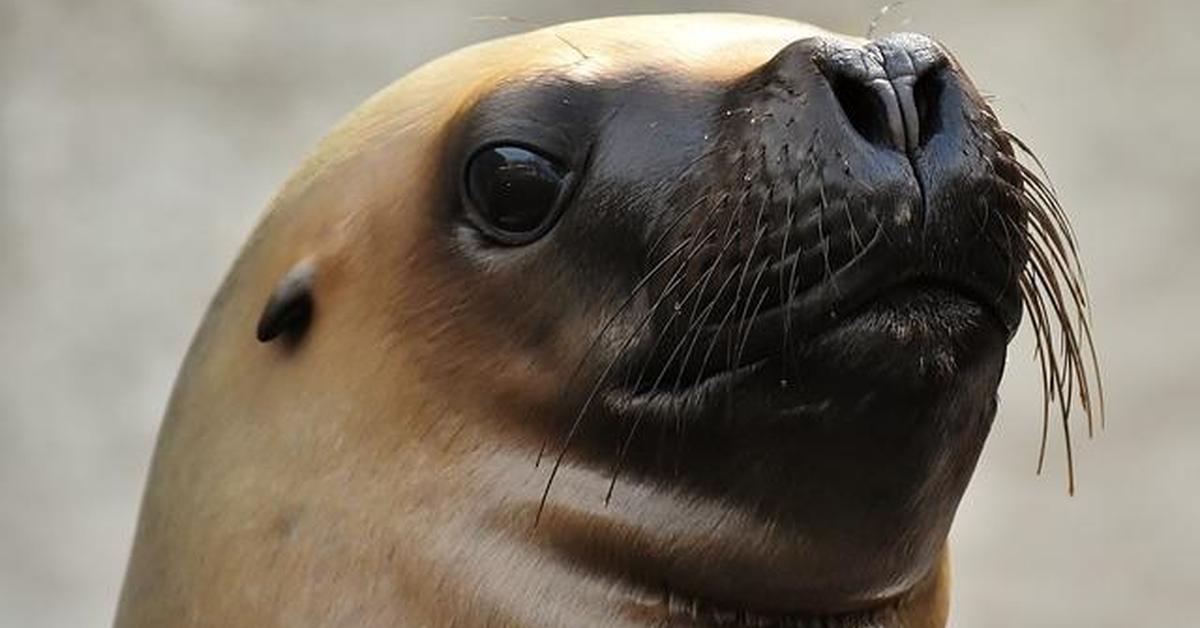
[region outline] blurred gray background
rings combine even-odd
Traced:
[[[205,0],[0,0],[0,628],[103,627],[111,621],[157,425],[179,362],[203,309],[265,202],[306,151],[338,117],[374,91],[423,61],[466,44],[523,29],[517,24],[471,20],[472,16],[505,15],[548,23],[595,15],[710,9],[767,13],[803,19],[840,31],[863,34],[882,0],[793,0],[785,2],[615,2],[555,1]],[[1200,125],[1196,121],[1200,76],[1200,3],[1192,1],[1046,0],[920,0],[895,9],[881,21],[881,30],[920,30],[954,48],[981,88],[994,95],[1003,120],[1038,151],[1075,222],[1089,275],[1109,397],[1109,428],[1093,441],[1077,440],[1080,492],[1067,498],[1060,433],[1053,432],[1048,471],[1034,476],[1040,424],[1040,392],[1027,335],[1013,349],[1000,417],[954,529],[954,625],[962,628],[1200,626],[1200,352],[1197,238],[1200,234]]]

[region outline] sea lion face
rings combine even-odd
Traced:
[[[596,49],[584,32],[560,32],[574,59],[497,82],[453,120],[439,171],[438,227],[427,237],[470,288],[458,321],[490,353],[528,356],[518,377],[490,363],[469,376],[491,386],[493,405],[523,394],[527,410],[507,420],[523,422],[547,449],[549,465],[588,466],[613,480],[608,508],[590,509],[590,528],[610,530],[580,549],[576,524],[543,523],[535,537],[584,564],[614,553],[645,582],[667,581],[679,591],[775,610],[856,608],[904,591],[930,571],[991,424],[1007,339],[1019,322],[1024,213],[1008,140],[963,71],[937,43],[911,34],[866,43],[817,32],[749,39],[745,47],[771,53],[727,68],[718,52],[647,61],[637,50]],[[541,515],[551,523],[606,494],[579,495],[551,483]],[[670,522],[647,493],[670,493],[683,518]]]
[[[669,593],[707,607],[802,618],[887,608],[929,578],[992,421],[1007,344],[1022,317],[1022,300],[1067,257],[1060,215],[1042,185],[1014,160],[1012,140],[946,49],[926,37],[900,34],[869,43],[780,19],[697,15],[604,20],[556,27],[464,50],[413,73],[352,115],[284,191],[262,230],[274,237],[259,273],[241,281],[253,288],[293,263],[277,251],[313,251],[282,294],[313,292],[315,315],[305,337],[278,358],[291,376],[307,373],[304,411],[286,393],[254,392],[259,414],[278,399],[293,427],[304,414],[330,444],[313,476],[323,481],[335,467],[393,497],[353,501],[373,535],[410,509],[439,524],[412,553],[431,552],[463,590],[493,590],[499,580],[557,578],[582,592],[574,577]],[[1048,310],[1036,297],[1028,314],[1043,330]],[[1077,296],[1069,275],[1049,291]],[[219,364],[242,369],[240,353]]]

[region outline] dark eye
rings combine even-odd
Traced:
[[[568,172],[551,159],[529,149],[511,145],[496,145],[482,149],[472,156],[466,170],[466,191],[480,227],[487,235],[504,244],[513,245],[528,244],[543,235],[553,223],[568,177]]]

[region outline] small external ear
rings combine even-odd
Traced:
[[[258,340],[264,343],[269,342],[281,336],[290,343],[298,342],[307,330],[311,321],[314,307],[312,292],[314,269],[313,263],[306,259],[293,266],[281,279],[272,293],[258,322],[256,334]]]

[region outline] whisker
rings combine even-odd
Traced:
[[[729,281],[731,281],[734,274],[730,273],[719,287],[717,293],[703,311],[698,318],[697,314],[701,301],[697,299],[690,314],[689,324],[683,335],[686,337],[690,334],[693,338],[687,352],[682,360],[682,364],[687,364],[698,341],[703,324],[717,303]],[[703,285],[699,294],[703,294],[711,278],[719,268],[721,259],[733,243],[740,231],[740,227],[737,228],[733,237],[727,237],[726,241],[710,266],[705,272],[702,281]],[[678,390],[684,373],[681,369],[674,384]]]
[[[768,295],[768,291],[765,287],[762,293],[750,314],[749,321],[745,326],[742,336],[738,344],[738,348],[736,354],[733,364],[740,366],[742,357],[750,336],[753,329],[753,320],[758,314]],[[753,299],[754,290],[752,287],[748,300]],[[766,268],[766,264],[764,264],[763,270],[759,270],[760,276]]]
[[[763,261],[760,268],[751,284],[747,299],[741,317],[738,328],[739,330],[738,335],[741,335],[743,330],[747,325],[748,320],[752,322],[752,319],[747,319],[746,316],[750,308],[751,301],[759,283],[767,270],[770,266],[769,259]],[[754,249],[765,235],[766,227],[758,227],[758,233],[755,240],[755,246],[751,248],[752,253],[747,258],[746,266],[749,266],[754,258],[753,253]]]
[[[638,325],[628,336],[615,356],[607,364],[598,377],[568,430],[544,488],[534,523],[535,528],[539,521],[549,495],[550,489],[572,441],[580,426],[583,419],[613,368],[619,363],[622,354],[650,321],[668,297],[673,293],[673,289],[682,282],[682,267],[672,282],[663,292],[650,309],[642,318]]]
[[[1090,304],[1075,234],[1040,161],[1024,142],[1011,133],[1002,130],[1000,137],[1033,161],[1041,175],[1003,150],[998,150],[997,161],[1013,173],[1008,179],[997,176],[995,182],[1021,213],[1024,225],[1018,226],[1012,216],[1002,216],[1006,240],[1011,242],[1018,232],[1025,245],[1026,263],[1018,282],[1023,303],[1030,319],[1035,343],[1034,355],[1039,363],[1043,390],[1043,420],[1037,467],[1039,474],[1044,467],[1051,405],[1057,405],[1064,436],[1067,461],[1068,491],[1073,495],[1076,485],[1071,423],[1072,407],[1078,402],[1085,417],[1089,438],[1094,434],[1094,419],[1098,414],[1102,428],[1105,422],[1103,384],[1092,329]]]
[[[784,236],[779,256],[779,266],[782,270],[787,259],[789,240],[793,227],[794,220],[793,213],[793,205],[794,195],[788,195],[786,207],[786,218],[784,230]],[[788,371],[788,353],[787,348],[791,346],[791,323],[790,308],[784,310],[790,314],[783,317],[783,345],[785,349],[782,363],[784,379]],[[788,283],[787,273],[780,270],[779,275],[779,295],[785,295],[786,302],[790,307],[792,294],[792,285]]]
[[[610,501],[628,448],[644,416],[639,414],[635,419],[619,450],[618,457],[614,462],[610,484],[605,499],[606,506]],[[631,388],[636,391],[640,389],[653,358],[666,334],[658,336],[651,347],[634,383]],[[709,280],[718,268],[720,258],[733,242],[733,238],[726,237],[726,241],[714,262],[710,264],[701,281],[696,282],[696,286],[700,286],[697,296],[703,294]],[[703,316],[696,318],[694,308],[691,314],[688,328],[682,336],[681,342],[686,341],[693,330],[698,328],[717,301],[713,300],[706,308]],[[687,364],[699,333],[693,336],[692,343],[681,364]],[[717,298],[722,292],[732,277],[731,273],[718,289]],[[683,372],[681,368],[675,384],[677,390]],[[661,383],[661,374],[651,389],[657,388]],[[669,359],[662,372],[664,373],[671,363]],[[697,297],[696,304],[700,302]]]
[[[693,246],[686,259],[684,259],[668,281],[667,285],[647,313],[629,335],[598,377],[567,432],[544,489],[535,518],[534,525],[538,523],[548,498],[550,489],[572,441],[588,411],[609,375],[633,341],[653,318],[659,309],[683,282],[691,259],[703,249],[705,242],[715,234],[715,228]]]
[[[569,389],[582,370],[587,360],[596,347],[612,326],[632,303],[643,288],[677,255],[689,245],[689,239],[685,238],[646,273],[635,285],[614,313],[610,316],[593,337],[568,379],[565,388]],[[535,467],[539,466],[544,454],[546,444],[544,440],[535,462]]]

